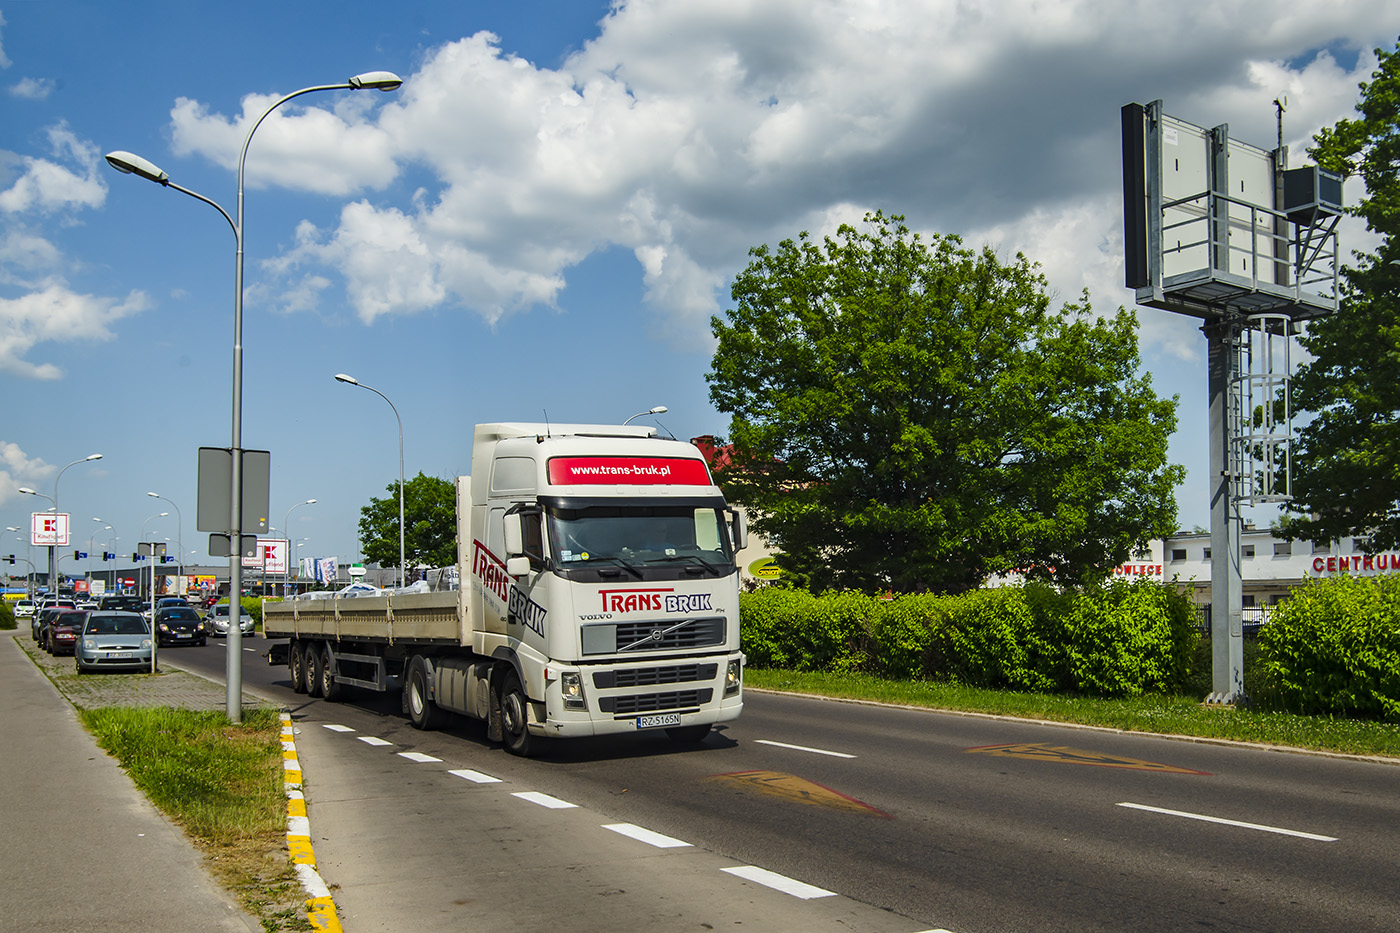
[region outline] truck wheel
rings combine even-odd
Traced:
[[[316,642],[311,642],[306,645],[303,666],[308,685],[307,694],[312,697],[321,697],[323,681],[323,656]]]
[[[512,669],[505,677],[501,684],[499,698],[503,745],[509,753],[522,757],[530,756],[533,737],[528,730],[528,701],[518,676]]]
[[[319,685],[320,695],[328,701],[336,701],[341,696],[342,688],[336,679],[334,673],[335,667],[328,644],[323,644],[319,659]]]
[[[407,676],[404,687],[406,708],[413,726],[420,730],[429,731],[439,729],[445,720],[445,714],[429,697],[427,670],[421,658],[415,656],[410,662]]]
[[[666,733],[669,739],[680,744],[696,744],[705,740],[711,732],[712,725],[708,724],[667,728]]]
[[[289,646],[288,655],[288,668],[294,693],[303,694],[307,691],[303,668],[305,660],[301,650],[301,645],[294,640]]]

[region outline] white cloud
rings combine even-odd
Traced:
[[[26,494],[17,492],[20,486],[42,489],[41,481],[45,481],[56,473],[56,466],[45,463],[42,459],[30,457],[17,443],[0,439],[0,507],[9,501],[27,498]],[[34,498],[31,503],[37,505],[45,500]]]
[[[34,78],[23,78],[7,90],[10,96],[22,99],[40,101],[47,99],[52,93],[56,86],[54,81],[50,79]]]
[[[11,60],[5,55],[2,41],[0,41],[0,69],[11,67]],[[2,13],[0,16],[0,28],[4,27],[6,23]]]
[[[70,164],[34,157],[18,157],[23,170],[12,185],[0,192],[0,212],[15,214],[32,211],[47,213],[68,209],[97,207],[105,203],[107,188],[98,171],[98,150],[92,143],[78,138],[64,122],[49,128],[47,133],[51,154]]]
[[[355,201],[324,231],[306,224],[289,255],[267,267],[287,309],[311,307],[327,292],[327,268],[338,272],[360,320],[458,305],[494,322],[506,314],[556,303],[572,267],[596,252],[618,247],[638,257],[647,302],[671,323],[661,330],[681,339],[707,336],[707,316],[722,307],[724,282],[745,265],[747,249],[823,225],[857,221],[868,208],[905,214],[911,227],[953,233],[1041,262],[1055,290],[1072,301],[1086,285],[1101,311],[1132,301],[1122,284],[1118,109],[1125,103],[1163,98],[1170,113],[1207,125],[1228,121],[1236,138],[1272,145],[1274,96],[1290,95],[1285,130],[1297,164],[1311,132],[1352,112],[1357,84],[1373,66],[1369,48],[1394,41],[1384,28],[1391,0],[1358,0],[1341,6],[1310,0],[1279,9],[1271,0],[1249,0],[1206,9],[1138,0],[1012,0],[994,7],[943,0],[633,0],[612,10],[597,37],[556,68],[541,68],[503,51],[496,36],[484,32],[436,47],[372,118],[368,109],[378,98],[338,97],[332,107],[270,118],[255,143],[278,156],[258,159],[261,180],[335,194],[389,185],[400,161],[424,186],[407,203]],[[249,121],[274,98],[249,97],[236,121],[181,99],[172,114],[177,153],[199,152],[229,165]],[[1143,313],[1144,351],[1175,362],[1200,358],[1195,327]],[[1351,69],[1337,63],[1346,51],[1362,53]],[[362,141],[368,154],[348,155]]]
[[[80,340],[111,340],[114,335],[108,325],[146,309],[149,303],[144,293],[135,290],[122,300],[79,294],[58,283],[50,285],[13,299],[0,297],[0,371],[31,379],[46,380],[61,378],[63,372],[53,363],[32,363],[24,357],[39,343]]]
[[[345,196],[365,188],[378,189],[392,182],[397,172],[387,134],[363,120],[362,107],[346,106],[334,112],[316,107],[316,97],[309,97],[282,105],[262,122],[252,144],[258,155],[245,165],[245,184],[254,188],[276,185],[299,188],[327,195]],[[178,98],[171,112],[174,151],[177,156],[200,154],[233,171],[249,128],[279,97],[271,95],[249,95],[242,100],[243,112],[236,120],[210,113],[204,105],[183,97]],[[338,93],[380,93],[343,91]]]

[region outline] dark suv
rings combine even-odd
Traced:
[[[160,647],[175,644],[188,644],[205,645],[207,640],[207,631],[206,624],[195,609],[187,605],[161,605],[156,608],[154,624]]]

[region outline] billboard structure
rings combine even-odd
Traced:
[[[1287,147],[1268,150],[1229,137],[1228,123],[1207,129],[1163,113],[1162,101],[1122,106],[1125,279],[1138,304],[1199,318],[1208,342],[1212,568],[1212,617],[1229,623],[1213,625],[1213,691],[1207,702],[1229,703],[1242,698],[1242,580],[1240,562],[1241,507],[1264,502],[1286,502],[1291,496],[1291,340],[1304,322],[1336,312],[1339,301],[1339,248],[1336,230],[1342,210],[1342,178],[1313,165],[1289,170]]]

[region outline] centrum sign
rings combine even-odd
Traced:
[[[554,457],[548,461],[548,480],[553,485],[712,485],[708,471],[703,461],[697,459],[614,456],[610,457]]]

